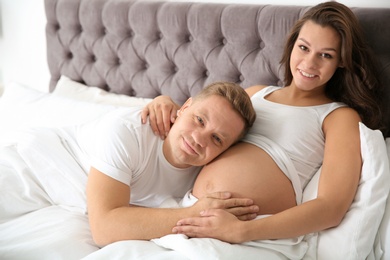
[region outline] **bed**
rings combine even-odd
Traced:
[[[239,245],[233,245],[213,239],[189,239],[182,235],[170,235],[149,241],[122,241],[100,248],[93,242],[88,224],[85,190],[89,162],[76,147],[72,139],[62,134],[61,129],[88,121],[124,106],[143,106],[158,94],[170,95],[177,103],[182,103],[209,83],[221,80],[237,82],[244,88],[258,84],[281,85],[283,76],[278,64],[285,38],[292,25],[310,7],[306,6],[291,6],[119,0],[45,0],[48,68],[51,76],[47,94],[15,82],[7,84],[0,101],[0,259],[239,259],[390,259],[390,199],[387,199],[390,187],[390,133],[384,138],[380,132],[360,125],[363,166],[358,192],[346,216],[338,227],[304,237],[305,247],[296,247],[294,240],[254,241]],[[380,73],[390,98],[390,8],[353,8],[363,27],[368,41],[381,64]],[[316,195],[319,171],[304,190],[303,201],[313,199]],[[163,206],[177,206],[174,200]]]

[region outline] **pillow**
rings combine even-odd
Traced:
[[[153,99],[140,98],[132,97],[110,93],[95,87],[88,87],[80,83],[75,82],[62,75],[53,93],[48,93],[42,92],[15,82],[11,82],[5,86],[3,94],[0,99],[0,136],[9,131],[13,131],[29,127],[57,127],[78,124],[97,117],[120,106],[144,106]]]
[[[3,85],[0,83],[0,98],[2,96],[4,89]]]
[[[0,99],[0,137],[8,132],[30,127],[56,127],[77,124],[93,119],[103,114],[117,108],[114,106],[102,105],[74,100],[38,91],[14,82],[6,84],[4,93]]]
[[[379,240],[381,244],[381,248],[384,250],[385,254],[385,260],[386,258],[387,260],[390,255],[390,193],[389,196],[387,200],[386,208],[383,219],[380,226],[379,231]],[[386,143],[389,162],[390,162],[390,138],[386,138]]]
[[[82,84],[74,81],[65,76],[61,76],[53,92],[54,96],[55,95],[66,97],[83,101],[104,104],[119,106],[144,106],[149,103],[153,99],[132,97],[124,95],[118,94],[110,93],[99,88]]]
[[[389,192],[390,184],[389,157],[388,159],[384,138],[379,130],[372,130],[368,128],[363,124],[359,123],[361,146],[361,150],[363,162],[361,177],[355,198],[349,210],[343,220],[338,227],[319,232],[317,248],[317,255],[319,260],[324,259],[365,259],[370,253],[373,248],[375,238],[385,210],[386,202]],[[303,195],[303,200],[306,201],[316,197],[320,172],[320,169],[307,186]]]

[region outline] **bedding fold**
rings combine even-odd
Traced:
[[[28,169],[29,175],[20,175],[23,182],[34,183],[34,187],[39,185],[40,195],[48,199],[51,205],[58,205],[67,208],[72,211],[77,211],[81,213],[86,213],[86,196],[85,189],[87,181],[87,173],[81,165],[81,162],[69,147],[68,143],[69,141],[62,137],[60,129],[52,128],[32,128],[18,133],[15,137],[17,141],[15,144],[14,158],[19,158],[20,164],[26,169]],[[27,192],[32,187],[26,184],[23,192]],[[38,189],[34,188],[31,190],[35,191]]]
[[[51,205],[53,204],[50,198],[46,193],[38,180],[23,159],[19,155],[16,145],[8,145],[6,146],[0,147],[0,184],[1,189],[0,196],[0,224],[14,219],[30,212],[32,212]]]
[[[263,240],[251,241],[240,244],[231,244],[216,239],[208,238],[190,238],[181,234],[171,234],[151,241],[164,248],[173,250],[181,253],[190,259],[217,259],[222,257],[224,259],[239,259],[243,256],[247,259],[258,259],[260,254],[265,259],[305,259],[305,257],[311,257],[311,253],[315,253],[316,234],[311,234],[294,238],[273,240]],[[161,207],[188,207],[194,204],[198,199],[192,195],[191,191],[188,191],[181,201],[177,202],[173,199],[169,199],[162,204]],[[256,218],[265,218],[270,215],[261,215]]]

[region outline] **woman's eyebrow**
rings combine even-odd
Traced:
[[[298,40],[302,41],[309,46],[311,46],[311,45],[308,41],[303,38],[298,38]],[[321,50],[330,51],[337,52],[337,50],[333,48],[324,48]]]

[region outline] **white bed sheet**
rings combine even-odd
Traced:
[[[85,190],[88,167],[84,167],[88,164],[77,144],[72,142],[76,139],[62,128],[33,128],[19,132],[0,149],[0,165],[8,179],[2,181],[1,186],[13,187],[7,190],[6,196],[0,195],[2,201],[6,207],[1,210],[0,238],[0,257],[5,258],[20,258],[27,255],[32,258],[49,259],[50,257],[72,259],[77,259],[97,250],[91,238],[86,215],[86,201]],[[203,259],[207,256],[212,258],[235,259],[243,256],[247,259],[256,259],[262,254],[268,259],[303,259],[308,249],[308,243],[300,242],[302,238],[271,241],[252,242],[240,245],[233,245],[214,239],[189,239],[182,235],[170,235],[162,238],[153,240],[142,244],[153,249],[156,257],[170,257],[176,255],[182,259]],[[106,253],[117,259],[116,253],[127,252],[131,259],[139,259],[143,253],[147,253],[149,258],[151,250],[140,248],[126,247],[134,242],[137,246],[140,242],[129,241],[120,244],[127,246],[118,251],[114,250],[117,246],[108,246],[86,259],[107,259]],[[24,194],[27,199],[32,201],[20,200],[20,194]]]
[[[245,245],[233,245],[213,239],[189,239],[181,235],[172,235],[150,241],[129,241],[119,244],[127,247],[116,251],[117,244],[113,244],[113,250],[110,245],[101,250],[96,246],[92,240],[88,224],[85,189],[89,167],[87,157],[77,143],[68,126],[44,127],[28,128],[6,133],[0,144],[0,186],[8,187],[6,191],[0,194],[1,207],[0,212],[0,259],[24,259],[27,255],[29,259],[80,259],[89,255],[88,259],[107,259],[105,253],[110,254],[110,258],[119,259],[118,254],[126,252],[126,259],[142,259],[143,254],[147,254],[144,259],[148,258],[153,250],[156,258],[170,258],[174,256],[180,259],[203,259],[207,256],[221,257],[225,259],[236,259],[241,256],[247,259],[256,259],[259,255],[263,255],[268,259],[302,259],[306,253],[308,245],[300,239],[283,240],[265,243],[261,242],[252,242]],[[130,243],[136,246],[127,248]]]
[[[259,259],[276,260],[281,260],[294,259],[298,260],[305,259],[315,259],[317,238],[316,234],[311,234],[304,237],[300,237],[288,239],[251,241],[241,244],[231,244],[216,239],[204,238],[189,238],[182,234],[173,234],[158,238],[149,241],[122,241],[111,244],[87,256],[82,260],[101,260],[109,258],[122,259],[171,259],[202,259],[215,259],[234,260],[238,259],[255,260]],[[182,206],[190,206],[198,200],[194,197],[189,199],[190,196],[185,195],[182,201],[177,202],[172,198],[164,202],[160,207],[171,208],[176,208]],[[258,216],[258,218],[264,218],[269,216]]]
[[[1,205],[0,210],[0,259],[79,259],[99,249],[92,240],[86,213],[84,185],[86,178],[86,174],[75,160],[62,144],[61,140],[47,130],[35,136],[34,131],[29,131],[13,143],[9,140],[8,144],[0,147],[0,184],[2,191],[0,198]]]
[[[7,102],[0,99],[0,184],[2,191],[0,195],[0,259],[89,259],[206,259],[218,258],[229,259],[281,259],[292,258],[291,255],[281,254],[281,250],[273,248],[259,247],[255,245],[232,245],[213,239],[189,239],[181,235],[172,235],[150,241],[128,241],[118,242],[101,249],[96,246],[91,237],[86,213],[85,186],[87,176],[85,159],[65,142],[63,132],[53,131],[50,127],[62,127],[90,120],[117,108],[109,105],[98,105],[33,91],[17,84],[11,84],[12,91],[5,91]],[[380,259],[383,247],[390,253],[388,246],[390,228],[389,221],[382,224],[373,249],[367,259]],[[306,259],[316,259],[316,234],[305,237],[309,245]],[[30,127],[49,127],[46,131],[30,129]],[[315,195],[314,190],[306,195],[306,200]],[[390,140],[387,139],[387,149],[390,153]],[[15,129],[20,130],[21,135],[12,133]],[[18,120],[12,117],[12,113],[18,116]],[[389,218],[389,206],[385,215]],[[62,119],[57,116],[61,113]]]

